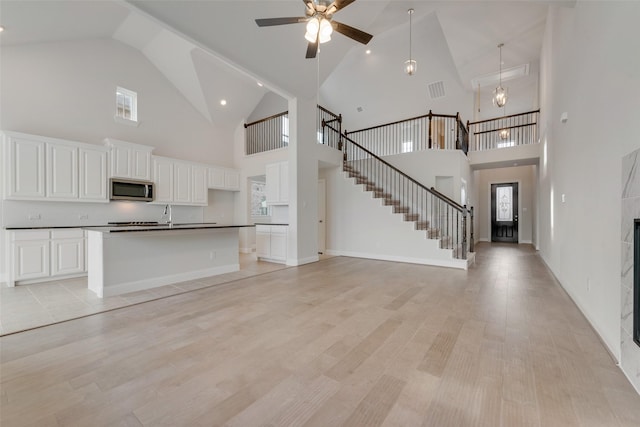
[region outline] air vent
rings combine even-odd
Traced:
[[[441,98],[445,96],[444,82],[442,81],[437,81],[439,82],[435,82],[428,85],[429,93],[431,99],[436,99]]]
[[[360,106],[358,107],[357,108],[357,112],[362,112],[363,110],[364,109]]]

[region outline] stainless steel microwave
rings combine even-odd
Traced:
[[[121,200],[140,201],[149,202],[154,200],[154,183],[149,181],[133,180],[120,178],[110,178],[110,200]]]

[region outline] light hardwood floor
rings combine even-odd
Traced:
[[[576,307],[562,291],[531,246],[479,244],[475,266],[467,272],[434,267],[339,257],[224,284],[0,338],[1,364],[1,426],[305,426],[640,426],[640,396],[636,394]]]
[[[213,276],[115,296],[100,298],[88,289],[87,277],[82,277],[9,287],[5,283],[0,284],[0,336],[90,315],[141,303],[194,290],[282,269],[287,267],[281,264],[257,261],[255,254],[240,254],[240,271]]]

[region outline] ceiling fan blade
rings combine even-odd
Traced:
[[[280,25],[293,24],[298,23],[305,22],[309,19],[306,17],[282,17],[278,18],[271,18],[255,19],[256,24],[260,27],[275,26]]]
[[[337,11],[346,7],[355,1],[356,0],[335,0],[333,4],[335,5]]]
[[[314,43],[309,42],[308,45],[306,53],[306,58],[308,59],[315,58],[317,53],[318,48],[318,44],[317,41]]]
[[[366,45],[373,37],[372,35],[360,30],[345,24],[341,23],[337,21],[333,20],[332,23],[334,30],[354,40]]]

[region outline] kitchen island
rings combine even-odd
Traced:
[[[171,284],[226,273],[239,271],[239,228],[252,227],[252,225],[224,225],[195,223],[197,224],[148,225],[120,227],[84,227],[87,231],[88,263],[88,288],[100,297],[105,297],[163,286]]]

